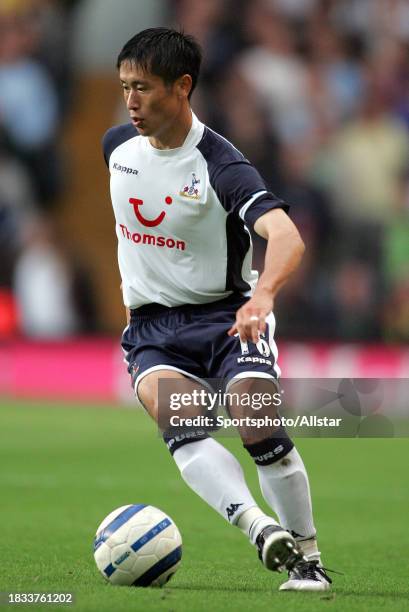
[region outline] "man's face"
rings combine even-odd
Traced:
[[[136,65],[128,61],[121,64],[119,72],[119,77],[123,88],[124,98],[133,124],[141,135],[159,138],[171,129],[181,111],[184,98],[179,81],[169,85],[165,84],[161,77],[156,76],[144,71]]]

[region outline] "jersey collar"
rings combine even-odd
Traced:
[[[146,146],[150,153],[158,156],[167,158],[177,156],[179,156],[195,147],[200,141],[203,135],[204,125],[198,119],[196,115],[192,111],[192,124],[190,129],[182,146],[171,149],[158,149],[152,146],[147,136],[145,139]]]

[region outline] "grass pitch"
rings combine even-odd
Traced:
[[[189,490],[182,480],[153,424],[142,411],[118,408],[7,403],[3,401],[0,411],[1,554],[0,591],[27,592],[74,592],[75,604],[71,606],[36,605],[40,610],[107,611],[243,611],[358,611],[409,610],[409,583],[407,569],[409,491],[407,474],[409,443],[408,439],[298,439],[297,445],[309,470],[320,549],[326,566],[344,572],[343,576],[333,575],[334,589],[326,594],[278,593],[277,588],[284,577],[269,572],[262,567],[255,552],[240,532],[229,525]],[[141,502],[158,506],[175,520],[182,534],[184,547],[181,568],[163,589],[115,587],[105,583],[95,568],[92,552],[93,537],[97,526],[106,514],[119,505]],[[237,440],[226,439],[222,442],[240,458],[251,489],[262,507],[266,509],[258,490],[255,467]]]

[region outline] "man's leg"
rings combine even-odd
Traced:
[[[265,515],[257,505],[246,484],[241,466],[235,457],[219,443],[202,432],[190,432],[186,435],[173,436],[164,432],[164,437],[185,482],[203,499],[229,522],[237,526],[248,535],[253,545],[262,529],[269,528],[269,538],[264,550],[262,560],[268,569],[277,569],[283,566],[292,567],[301,555],[295,550],[294,541],[270,516]],[[183,379],[183,393],[190,393],[198,388],[197,383],[174,371],[161,370],[150,373],[141,380],[138,386],[137,393],[141,401],[152,418],[158,423],[169,422],[169,418],[163,414],[169,412],[169,406],[160,406],[159,401],[159,381],[167,379]],[[190,411],[178,415],[193,417],[198,415]]]
[[[239,431],[244,446],[256,463],[260,486],[264,499],[277,515],[281,525],[292,534],[305,556],[311,564],[320,566],[320,553],[317,548],[316,533],[313,518],[309,479],[303,462],[297,450],[283,428],[268,427],[263,428],[249,427],[240,427]],[[243,393],[256,395],[261,398],[261,394],[273,395],[275,388],[270,380],[256,378],[254,379],[244,379],[233,384],[228,391],[233,395],[237,393],[239,398]],[[267,417],[273,419],[277,416],[274,406],[261,407],[257,412],[248,407],[248,401],[244,402],[239,401],[229,405],[232,418],[255,417],[260,419]],[[329,587],[328,579],[318,576],[318,581],[299,581],[294,585],[286,584],[299,590],[304,586],[304,590],[323,590]]]

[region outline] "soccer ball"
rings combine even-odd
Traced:
[[[98,569],[106,580],[115,585],[140,586],[161,586],[167,582],[176,571],[180,564],[182,552],[182,541],[180,533],[174,522],[162,511],[150,505],[137,504],[121,506],[113,511],[102,521],[97,530],[94,542],[94,556]]]

